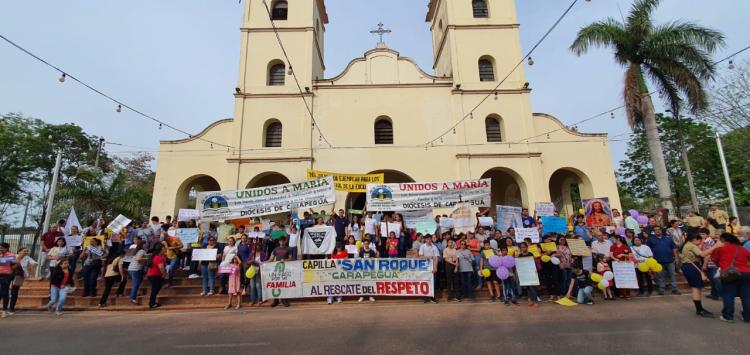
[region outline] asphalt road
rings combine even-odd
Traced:
[[[739,322],[733,324],[695,317],[689,297],[683,295],[598,303],[592,306],[563,307],[549,303],[535,309],[486,302],[425,304],[420,302],[359,304],[353,301],[329,306],[325,304],[272,308],[183,312],[95,312],[67,313],[61,317],[43,313],[20,313],[0,321],[0,346],[6,354],[237,354],[260,352],[264,354],[516,354],[745,354],[750,346],[750,324]],[[714,312],[720,311],[720,303],[708,300],[705,307]]]

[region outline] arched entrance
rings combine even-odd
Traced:
[[[399,171],[391,170],[378,170],[367,173],[370,174],[384,173],[384,183],[409,183],[416,181],[406,174]],[[346,204],[347,212],[348,209],[363,210],[366,204],[366,193],[347,193]]]
[[[260,174],[255,177],[247,184],[246,188],[255,188],[290,183],[291,181],[287,177],[277,172],[265,172]]]
[[[196,175],[189,178],[184,181],[177,190],[175,204],[175,215],[180,208],[196,208],[196,197],[199,192],[210,191],[221,191],[220,186],[217,180],[207,175]]]
[[[480,178],[491,178],[491,206],[501,205],[522,207],[527,205],[528,199],[526,192],[526,186],[521,176],[511,169],[498,167],[488,170]],[[491,208],[490,213],[492,216],[496,213],[494,208]]]
[[[550,196],[557,209],[561,215],[570,215],[582,207],[581,198],[593,198],[593,188],[589,178],[584,173],[577,169],[573,168],[561,168],[554,172],[549,179],[549,186]]]

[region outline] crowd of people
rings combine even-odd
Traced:
[[[723,301],[720,319],[733,322],[735,298],[741,297],[743,321],[750,322],[750,228],[740,226],[724,212],[713,207],[706,219],[692,212],[683,220],[658,212],[644,218],[639,211],[612,212],[611,227],[593,227],[582,213],[571,214],[567,233],[542,234],[539,242],[554,243],[555,249],[541,248],[530,239],[517,240],[514,227],[501,230],[495,226],[479,226],[473,231],[459,233],[438,226],[434,233],[421,234],[406,226],[400,213],[375,215],[365,210],[363,218],[355,215],[350,218],[340,209],[337,214],[306,212],[297,221],[290,218],[265,225],[257,219],[248,225],[235,225],[230,222],[197,224],[194,220],[178,221],[168,216],[164,222],[153,216],[149,222],[133,223],[116,233],[106,230],[103,220],[94,220],[82,231],[72,226],[67,236],[63,232],[65,221],[61,220],[42,236],[42,253],[39,264],[41,276],[50,280],[50,299],[47,308],[61,314],[68,294],[75,292],[79,274],[85,297],[99,297],[99,307],[106,307],[113,288],[116,297],[126,297],[126,287],[130,279],[129,301],[139,305],[138,292],[145,278],[150,283],[149,308],[157,308],[160,289],[174,286],[175,271],[182,269],[192,278],[201,278],[201,296],[227,295],[226,308],[240,309],[245,299],[251,307],[263,304],[260,264],[271,261],[288,261],[307,258],[432,258],[435,262],[435,297],[424,299],[425,303],[437,303],[443,289],[448,302],[476,301],[478,290],[487,287],[490,301],[517,306],[522,299],[533,309],[545,301],[553,302],[566,298],[580,304],[594,304],[595,289],[600,289],[604,300],[651,296],[653,292],[679,294],[676,274],[681,272],[690,287],[697,316],[714,317],[702,304],[704,283],[710,285],[709,299]],[[3,300],[2,316],[12,315],[23,279],[32,276],[37,265],[25,247],[13,254],[4,243],[0,248],[0,294]],[[330,256],[301,255],[299,245],[304,229],[314,225],[329,225],[336,230],[336,249]],[[652,258],[660,265],[657,271],[637,268],[638,290],[618,289],[610,277],[601,285],[601,276],[611,272],[613,260],[644,264]],[[492,256],[517,258],[534,257],[540,282],[539,286],[521,286],[513,265],[499,266]],[[591,259],[572,255],[567,241],[580,238],[591,248]],[[542,229],[541,220],[523,208],[520,227]],[[191,261],[192,249],[217,249],[216,260]],[[197,243],[183,244],[176,231],[184,228],[199,228]],[[288,299],[273,299],[270,306],[289,305]],[[98,295],[99,280],[103,280],[104,290]],[[332,304],[335,297],[327,297],[327,303]],[[487,210],[477,213],[477,217],[487,214]],[[436,222],[447,216],[435,216]]]

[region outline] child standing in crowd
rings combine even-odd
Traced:
[[[614,261],[623,262],[632,262],[631,248],[625,243],[624,238],[616,235],[613,239],[614,239],[615,243],[610,248],[611,257]],[[622,289],[618,288],[617,293],[620,298],[626,298],[626,299],[630,297],[630,289]]]
[[[560,277],[560,269],[558,265],[555,265],[550,261],[542,263],[541,275],[546,289],[549,295],[549,301],[552,302],[557,301],[560,293],[559,279]],[[546,243],[555,243],[555,237],[551,235],[546,235],[543,241]],[[543,253],[549,257],[557,257],[557,252],[555,248],[555,251],[543,251]]]
[[[576,262],[572,267],[572,278],[570,281],[566,297],[570,299],[574,294],[578,304],[588,304],[590,305],[594,304],[593,299],[593,288],[589,283],[589,272],[583,269],[581,265]]]
[[[331,256],[331,259],[345,259],[349,256],[343,245],[339,244],[337,244],[334,251]],[[333,303],[333,296],[328,296],[327,299],[327,304],[330,305]],[[337,303],[341,303],[342,299],[341,295],[336,297]]]
[[[231,271],[227,274],[228,278],[228,287],[227,291],[228,295],[228,303],[225,307],[225,309],[231,308],[233,303],[233,298],[236,297],[237,299],[237,303],[235,309],[241,309],[241,284],[240,280],[241,266],[241,261],[239,256],[234,256],[231,260],[229,267]]]
[[[51,269],[50,284],[50,300],[46,307],[48,311],[52,311],[52,306],[56,304],[55,311],[56,315],[61,316],[65,301],[69,293],[72,293],[75,289],[73,288],[74,284],[74,278],[73,274],[70,270],[70,265],[67,259],[59,260],[59,263]]]
[[[602,275],[606,272],[611,271],[610,267],[605,258],[600,258],[597,264],[597,272]],[[609,279],[608,286],[603,291],[605,300],[614,300],[615,298],[611,289],[612,286],[614,286],[614,281]]]
[[[388,238],[386,241],[386,246],[389,259],[390,258],[398,258],[398,240],[396,239],[396,235],[393,231],[389,233]]]
[[[467,297],[474,301],[475,301],[474,291],[472,285],[472,280],[474,273],[473,263],[474,259],[471,251],[467,249],[467,244],[465,240],[461,240],[459,250],[457,251],[457,255],[459,263],[459,268],[461,292],[458,301],[461,302]]]
[[[503,292],[503,301],[506,306],[509,305],[509,302],[514,304],[518,306],[516,289],[517,287],[516,282],[517,278],[515,274],[515,267],[509,269],[510,273],[509,272],[510,276],[504,280],[502,280]],[[508,246],[500,246],[500,253],[502,257],[508,256]]]
[[[490,295],[490,301],[495,302],[501,298],[500,289],[500,281],[496,273],[497,268],[489,263],[489,258],[496,255],[492,248],[489,240],[485,240],[483,243],[483,248],[481,252],[481,256],[479,268],[480,272],[483,272],[484,269],[488,269],[490,271],[490,275],[485,278],[487,283]]]
[[[531,308],[539,308],[539,300],[538,291],[536,286],[523,286],[522,289],[526,291],[528,298],[528,306]],[[528,249],[528,242],[523,242],[519,244],[519,250],[518,258],[529,257],[534,258],[536,266],[537,272],[539,271],[540,267],[538,261],[534,256]]]

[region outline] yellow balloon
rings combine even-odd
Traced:
[[[660,264],[653,258],[649,258],[646,260],[646,264],[650,267],[653,268],[657,265]]]
[[[644,272],[644,273],[649,271],[650,268],[648,264],[644,262],[645,263],[639,263],[638,266],[637,265],[639,271]]]
[[[657,263],[656,265],[651,267],[651,270],[658,273],[662,271],[663,270],[663,266],[662,265]]]
[[[360,241],[356,241],[355,245],[356,245],[358,250],[361,250],[362,246],[362,242]]]
[[[601,290],[603,291],[608,287],[604,284],[600,283],[596,286]]]
[[[585,213],[585,209],[582,208],[578,210],[579,214],[584,215]]]
[[[247,270],[245,274],[246,278],[251,279],[255,276],[257,271],[255,267],[254,266],[250,266]]]
[[[551,261],[551,257],[547,255],[543,255],[542,257],[541,255],[541,261],[547,263],[545,262],[549,262]]]
[[[598,283],[603,279],[602,275],[596,273],[592,273],[590,276],[591,280]]]
[[[482,272],[483,277],[487,278],[491,275],[491,271],[488,269],[483,269]]]

